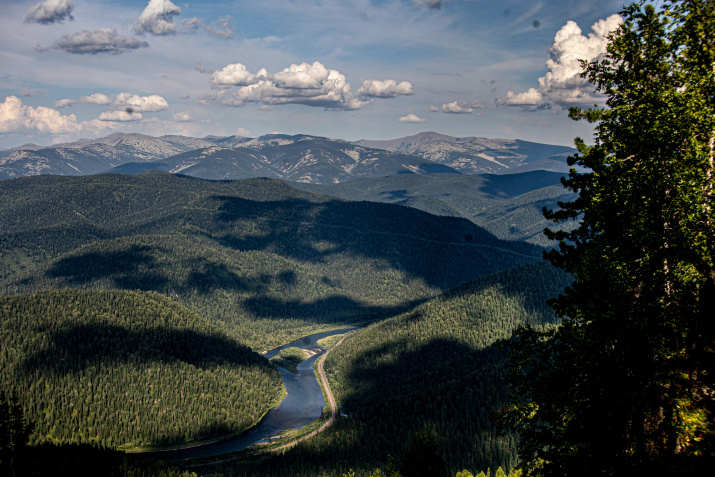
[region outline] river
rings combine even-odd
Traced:
[[[205,457],[238,451],[265,441],[275,435],[290,429],[299,429],[320,417],[325,404],[321,389],[315,376],[313,365],[322,354],[322,352],[305,360],[298,365],[298,376],[279,367],[287,394],[277,407],[269,411],[257,425],[237,436],[216,442],[187,448],[143,453],[145,455],[164,460],[174,460]],[[317,341],[330,336],[346,333],[358,328],[348,328],[310,335],[274,349],[264,354],[267,359],[276,356],[282,348],[297,347],[304,349],[318,347]]]

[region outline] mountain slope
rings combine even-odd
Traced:
[[[576,152],[574,148],[536,143],[521,140],[491,139],[475,137],[457,138],[433,132],[426,132],[412,136],[384,141],[361,140],[356,143],[363,146],[422,157],[428,160],[443,164],[466,174],[485,173],[507,173],[516,168],[545,159],[549,159],[562,163],[561,169],[554,172],[569,172],[565,157]],[[553,170],[555,164],[551,162],[549,170]]]
[[[128,173],[134,173],[153,168],[209,179],[236,179],[254,177],[268,177],[301,182],[331,184],[362,177],[381,177],[398,174],[453,173],[501,173],[540,168],[566,173],[565,156],[574,152],[572,148],[533,143],[527,141],[477,138],[455,138],[435,133],[423,133],[419,135],[390,141],[360,141],[356,143],[314,136],[273,134],[252,139],[239,136],[194,138],[181,136],[152,137],[139,134],[115,133],[104,138],[88,140],[42,148],[32,145],[3,153],[0,157],[0,179],[42,174],[81,175],[110,171]]]
[[[542,234],[544,227],[554,227],[543,217],[542,207],[557,208],[557,202],[573,200],[574,195],[565,190],[559,182],[563,174],[543,171],[499,175],[487,174],[468,175],[459,174],[420,175],[357,179],[334,185],[305,184],[297,183],[292,185],[298,189],[331,195],[350,200],[365,200],[398,204],[422,210],[433,214],[466,218],[483,227],[499,238],[507,240],[523,240],[536,245],[547,247],[552,245]]]
[[[333,183],[356,177],[419,173],[456,172],[454,169],[417,157],[361,147],[349,142],[305,135],[288,136],[282,135],[270,135],[251,140],[240,136],[196,138],[177,136],[165,136],[157,138],[138,134],[116,134],[90,141],[86,140],[47,148],[16,150],[0,158],[0,180],[40,174],[79,175],[95,174],[108,171],[127,173],[135,173],[150,169],[156,169],[216,180],[267,177],[306,182]]]
[[[99,173],[127,162],[149,162],[183,152],[213,145],[210,141],[179,136],[166,136],[158,138],[139,134],[116,133],[96,140],[82,140],[77,142],[30,150],[17,150],[0,159],[0,179],[42,174],[79,175]]]
[[[112,174],[82,177],[36,177],[0,181],[0,293],[10,294],[65,287],[99,289],[114,288],[153,291],[175,297],[182,304],[202,314],[257,350],[264,350],[307,331],[337,323],[347,323],[390,316],[463,281],[522,263],[539,260],[540,249],[524,243],[502,241],[467,220],[435,216],[406,207],[368,202],[350,202],[297,190],[280,181],[264,179],[215,182],[157,172],[130,176]]]
[[[513,329],[526,322],[536,325],[552,324],[558,321],[546,302],[570,284],[570,277],[545,262],[521,266],[463,284],[401,315],[371,325],[348,336],[326,359],[325,369],[343,416],[329,430],[302,444],[289,453],[272,458],[207,467],[205,471],[235,475],[341,476],[352,469],[359,475],[369,475],[388,461],[388,454],[398,460],[412,429],[427,424],[435,429],[451,475],[468,468],[475,476],[479,471],[501,467],[508,470],[515,466],[515,435],[501,433],[490,417],[493,411],[500,409],[506,401],[505,368],[505,350],[498,345],[499,341],[510,337]]]
[[[178,444],[239,432],[252,425],[283,395],[280,373],[264,359],[195,314],[161,296],[136,292],[63,290],[0,298],[0,308],[3,318],[0,322],[0,374],[4,391],[18,395],[26,417],[35,426],[29,440],[33,444],[91,444],[113,448],[129,448]]]

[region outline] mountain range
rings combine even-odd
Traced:
[[[153,137],[139,134],[114,133],[103,138],[42,147],[33,144],[0,153],[0,179],[5,179],[39,174],[84,175],[106,172],[135,173],[153,169],[216,180],[266,177],[306,183],[333,184],[357,178],[407,174],[447,173],[460,174],[521,172],[538,169],[567,172],[566,157],[574,152],[573,148],[534,143],[517,140],[474,138],[458,138],[429,132],[390,141],[360,141],[356,143],[314,136],[274,134],[253,138],[239,136],[194,138],[182,136]]]

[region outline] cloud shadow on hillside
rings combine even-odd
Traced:
[[[248,347],[219,334],[209,334],[187,329],[177,329],[159,325],[133,328],[110,324],[96,323],[74,324],[55,331],[48,331],[38,328],[36,333],[47,332],[49,347],[31,352],[22,362],[19,369],[24,373],[45,372],[58,376],[70,373],[81,372],[85,367],[99,363],[105,366],[121,366],[129,362],[170,363],[182,361],[201,369],[213,369],[217,363],[247,367],[266,367],[265,359],[256,354]]]
[[[463,218],[439,217],[418,210],[387,204],[335,200],[322,202],[312,202],[304,200],[254,201],[235,197],[213,196],[218,203],[217,224],[214,235],[223,246],[244,251],[256,250],[274,253],[303,261],[321,263],[341,254],[359,260],[384,260],[392,267],[407,273],[409,277],[424,280],[428,285],[442,289],[450,288],[460,282],[491,273],[523,263],[540,259],[541,249],[530,244],[499,240],[484,229]],[[329,243],[330,247],[318,247],[322,243]]]
[[[494,346],[479,350],[453,339],[435,338],[420,344],[413,344],[405,340],[382,344],[352,357],[353,370],[345,377],[345,381],[358,383],[353,392],[340,401],[341,410],[348,416],[339,419],[323,433],[283,455],[270,457],[257,461],[247,460],[242,464],[228,464],[199,468],[206,472],[241,472],[245,468],[257,473],[267,473],[278,468],[287,475],[292,471],[319,474],[323,469],[348,467],[370,471],[386,464],[389,455],[398,460],[412,430],[426,424],[435,428],[442,451],[452,468],[450,475],[463,468],[480,469],[504,467],[510,462],[506,448],[495,447],[492,441],[496,442],[496,424],[488,422],[492,409],[499,408],[505,397],[505,387],[501,377],[504,364],[504,351]],[[468,442],[459,450],[445,444],[453,439],[455,432]],[[475,401],[476,397],[494,396],[493,402]],[[454,422],[454,427],[448,428],[446,422]]]

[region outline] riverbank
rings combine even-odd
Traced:
[[[285,394],[283,399],[278,406],[269,410],[260,422],[240,435],[196,443],[188,443],[173,449],[152,450],[143,452],[144,455],[164,460],[181,460],[215,456],[221,454],[240,451],[259,443],[265,446],[281,445],[286,439],[300,438],[307,432],[315,429],[313,425],[325,417],[324,409],[329,400],[324,397],[323,386],[319,383],[318,374],[313,369],[316,361],[326,355],[327,351],[304,360],[299,366],[300,374],[296,375],[279,367],[283,381]],[[263,354],[268,359],[277,355],[282,348],[299,347],[306,349],[318,347],[318,341],[334,335],[344,334],[358,328],[344,328],[308,335]]]
[[[278,407],[285,398],[287,393],[284,385],[282,393],[269,407],[261,416],[257,422],[237,432],[208,439],[189,442],[170,446],[154,447],[145,447],[121,448],[117,449],[129,454],[146,454],[186,450],[213,444],[232,439],[248,432],[258,426],[263,419],[274,409]]]
[[[329,419],[318,429],[307,434],[290,443],[286,444],[274,449],[269,450],[273,452],[277,452],[286,450],[296,445],[300,442],[314,436],[328,428],[335,420],[337,413],[337,406],[324,371],[323,365],[326,358],[331,351],[342,343],[346,336],[343,336],[340,340],[329,348],[320,358],[317,363],[318,371],[316,378],[328,402],[331,411]]]

